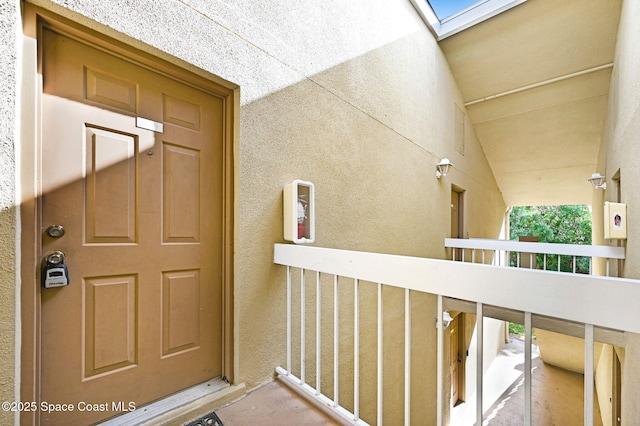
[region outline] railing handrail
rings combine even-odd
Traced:
[[[553,243],[535,242],[526,242],[510,240],[487,239],[475,238],[465,239],[445,238],[445,247],[463,249],[492,250],[512,251],[516,252],[545,254],[593,257],[615,259],[625,259],[625,251],[624,247],[619,247],[596,245],[584,245]]]
[[[558,273],[559,272],[514,268],[499,268],[488,265],[375,253],[283,244],[274,244],[274,263],[418,291],[460,299],[597,326],[640,333],[640,319],[637,315],[637,302],[640,298],[640,281],[632,279]]]

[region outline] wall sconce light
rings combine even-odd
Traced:
[[[450,324],[453,319],[449,313],[448,311],[444,311],[443,314],[443,321],[444,329],[446,329]],[[436,328],[438,328],[438,320],[436,316]]]
[[[448,158],[443,158],[437,165],[436,177],[439,179],[444,176],[446,176],[452,164]]]
[[[595,189],[601,189],[606,190],[606,187],[605,176],[603,176],[598,173],[593,173],[591,177],[587,180],[592,184]]]

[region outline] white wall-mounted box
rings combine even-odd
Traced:
[[[620,203],[604,202],[604,239],[627,239],[627,209],[626,204]]]
[[[296,180],[285,187],[283,195],[283,215],[284,239],[298,244],[307,243],[313,243],[315,239],[315,207],[314,184],[310,182],[300,180]]]

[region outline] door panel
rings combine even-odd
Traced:
[[[83,301],[84,311],[84,326],[83,345],[85,370],[84,379],[136,365],[138,357],[137,339],[136,300],[137,279],[135,275],[98,278],[87,278],[84,283],[85,297]]]
[[[44,32],[43,70],[45,91],[42,102],[42,198],[41,221],[44,229],[56,223],[65,227],[65,235],[55,239],[43,232],[41,254],[57,249],[65,252],[71,285],[42,291],[42,349],[41,400],[51,403],[107,403],[107,410],[42,413],[42,424],[85,424],[118,414],[117,402],[141,405],[222,374],[222,324],[223,100],[48,30]],[[136,115],[164,124],[162,134],[136,127]]]
[[[85,164],[86,174],[86,183],[84,191],[86,218],[85,239],[87,243],[136,243],[136,192],[137,188],[136,181],[137,169],[135,152],[137,152],[137,138],[133,135],[119,133],[113,129],[105,130],[88,126],[85,141],[86,160]]]

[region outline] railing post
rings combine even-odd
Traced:
[[[316,395],[321,395],[321,347],[322,349],[321,340],[321,309],[322,305],[321,294],[321,285],[320,272],[316,272]]]
[[[287,327],[287,375],[291,374],[292,362],[292,300],[291,267],[287,266]]]
[[[410,424],[411,378],[411,320],[410,297],[410,291],[407,287],[405,290],[405,375],[404,382],[405,386],[404,405],[404,425],[409,426]]]
[[[592,324],[585,324],[585,359],[584,382],[584,426],[593,426],[594,422],[594,328]]]
[[[339,304],[338,281],[338,276],[334,274],[334,399],[334,407],[339,407]]]
[[[358,279],[354,279],[354,419],[355,421],[359,420],[359,348],[359,283]]]
[[[383,359],[384,352],[383,351],[383,307],[382,288],[382,284],[378,282],[377,287],[377,331],[377,406],[377,426],[382,426],[383,422]]]
[[[301,354],[301,373],[300,379],[302,385],[306,383],[305,373],[306,369],[306,311],[305,307],[306,303],[305,280],[305,270],[301,268],[301,307],[300,305],[301,313],[301,342],[300,346]]]
[[[476,367],[476,424],[481,426],[483,415],[483,304],[479,302],[476,304],[477,342]]]
[[[532,316],[531,312],[525,312],[524,316],[525,334],[525,360],[524,373],[525,411],[524,426],[531,426],[532,422],[532,404],[531,406],[532,398]]]
[[[436,321],[437,329],[437,426],[443,426],[443,402],[444,371],[444,327],[442,326],[443,310],[443,296],[438,294],[437,311],[437,323]]]

